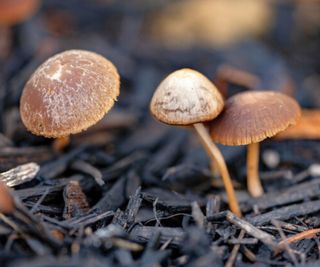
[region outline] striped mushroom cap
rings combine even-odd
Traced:
[[[299,105],[295,100],[288,96],[278,92],[256,91],[254,92],[246,92],[237,94],[231,97],[226,101],[224,111],[215,120],[209,123],[211,136],[214,141],[226,145],[245,145],[259,142],[267,138],[275,135],[279,132],[283,131],[291,125],[295,125],[301,115],[301,110]]]
[[[80,50],[69,50],[56,55],[50,58],[37,69],[26,84],[23,90],[20,102],[20,112],[22,120],[28,130],[37,135],[41,135],[47,137],[61,137],[80,132],[95,124],[110,110],[120,92],[120,79],[116,68],[111,62],[100,55],[92,52]]]
[[[222,96],[214,85],[202,74],[192,69],[181,69],[172,73],[162,81],[156,90],[151,101],[150,108],[151,112],[155,118],[164,123],[176,125],[189,125],[214,119],[221,111],[224,105]]]

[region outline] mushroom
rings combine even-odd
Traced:
[[[296,124],[301,115],[301,110],[299,104],[292,98],[284,94],[278,92],[262,91],[251,91],[237,94],[231,97],[226,101],[225,108],[218,118],[209,123],[211,136],[214,141],[226,145],[248,145],[247,160],[247,184],[248,190],[253,197],[257,197],[263,194],[263,188],[261,184],[258,172],[259,158],[259,142],[280,132],[285,130],[291,125]]]
[[[210,157],[216,162],[223,180],[229,202],[230,209],[236,214],[241,216],[241,212],[237,200],[235,193],[227,167],[223,157],[220,151],[212,141],[207,130],[202,122],[212,120],[217,117],[222,110],[224,105],[223,98],[215,86],[202,74],[192,69],[181,69],[172,73],[162,81],[156,90],[152,98],[150,106],[151,112],[155,118],[164,123],[172,125],[192,125],[199,136],[201,141]]]
[[[9,26],[14,25],[21,22],[25,20],[29,17],[36,11],[39,6],[40,2],[39,0],[0,0],[0,24],[3,25],[7,25]]]
[[[12,31],[11,27],[24,21],[28,19],[38,8],[40,4],[40,0],[0,0],[0,47],[1,45],[0,57],[6,57],[10,53],[10,49],[12,38]]]
[[[11,214],[14,210],[14,201],[10,193],[9,189],[4,182],[0,181],[0,213],[9,214]],[[1,174],[0,177],[1,179]]]
[[[98,54],[83,50],[69,50],[58,54],[50,58],[38,67],[26,84],[23,90],[20,102],[20,112],[22,121],[28,130],[32,132],[33,134],[51,138],[63,138],[80,132],[97,123],[112,107],[116,99],[120,92],[120,79],[116,68],[110,61]]]

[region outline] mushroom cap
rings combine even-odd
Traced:
[[[0,212],[2,213],[9,214],[13,212],[14,210],[14,201],[10,193],[9,189],[4,182],[0,181]],[[1,175],[0,173],[0,178],[2,178]]]
[[[40,0],[0,0],[0,24],[3,25],[10,26],[21,22],[25,20],[30,16],[36,11],[40,4]]]
[[[299,104],[292,98],[284,94],[278,92],[262,91],[256,91],[254,92],[246,92],[237,94],[231,97],[226,101],[224,111],[215,120],[209,123],[211,136],[214,141],[226,145],[245,145],[259,142],[284,130],[291,125],[295,125],[301,115],[301,110]]]
[[[163,80],[157,88],[151,100],[150,109],[153,116],[162,122],[175,125],[188,125],[200,122],[211,120],[218,116],[222,109],[224,104],[223,99],[220,93],[210,80],[200,73],[191,69],[181,69],[172,73]]]
[[[100,120],[111,108],[120,92],[120,79],[116,68],[111,62],[100,55],[92,52],[81,50],[69,50],[58,54],[50,58],[41,65],[38,68],[27,82],[23,90],[20,102],[20,112],[22,121],[29,131],[37,135],[41,135],[47,137],[61,137],[80,132],[86,129]]]

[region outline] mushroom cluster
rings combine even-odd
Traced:
[[[239,93],[228,99],[225,105],[223,98],[218,90],[209,79],[197,71],[190,69],[181,69],[172,73],[163,80],[155,91],[150,104],[150,110],[154,117],[164,123],[172,125],[193,126],[205,149],[217,168],[222,178],[226,191],[230,208],[236,215],[241,216],[241,212],[226,164],[222,154],[214,142],[226,145],[248,145],[247,161],[248,185],[248,190],[254,198],[264,193],[258,174],[259,156],[259,142],[280,132],[297,122],[301,114],[300,108],[297,102],[290,97],[281,93],[267,91]],[[109,60],[95,53],[82,50],[68,50],[52,57],[39,66],[26,84],[23,90],[20,103],[20,112],[22,120],[28,130],[37,135],[41,135],[46,137],[61,138],[83,131],[97,122],[111,109],[120,92],[120,78],[116,68]],[[204,127],[205,122],[209,127],[209,131]]]
[[[264,91],[251,91],[237,94],[229,98],[226,102],[224,110],[218,118],[209,123],[211,138],[216,142],[226,145],[234,146],[235,145],[248,145],[247,162],[247,182],[248,190],[252,196],[257,197],[263,195],[263,188],[258,174],[259,158],[259,143],[265,139],[273,136],[286,129],[291,125],[295,125],[301,116],[301,110],[299,104],[292,98],[284,94],[278,92]]]
[[[222,177],[229,202],[230,209],[236,214],[242,216],[235,193],[227,167],[223,157],[220,151],[212,141],[207,130],[203,124],[203,122],[214,120],[222,111],[224,104],[223,98],[215,86],[202,74],[192,69],[181,69],[172,73],[163,80],[157,88],[151,100],[150,109],[154,117],[160,121],[167,124],[176,125],[193,126],[211,159],[215,162]]]

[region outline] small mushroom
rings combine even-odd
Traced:
[[[11,214],[14,210],[14,201],[10,193],[9,189],[4,182],[0,181],[0,213],[9,214]],[[0,177],[1,179],[1,175],[0,173]]]
[[[172,73],[162,81],[156,90],[152,98],[150,106],[151,112],[155,118],[164,123],[174,125],[192,125],[199,136],[201,141],[210,157],[216,162],[224,182],[229,202],[230,209],[241,217],[241,212],[237,201],[235,193],[227,167],[223,157],[220,151],[211,140],[207,130],[203,124],[203,122],[215,119],[223,108],[224,103],[221,95],[215,86],[202,74],[192,69],[182,69]]]
[[[225,108],[218,118],[210,122],[210,132],[212,139],[216,142],[226,145],[248,145],[247,162],[247,182],[248,190],[252,196],[257,197],[263,194],[263,188],[258,174],[259,156],[259,142],[280,132],[285,130],[291,125],[296,124],[301,115],[301,110],[299,104],[292,98],[284,94],[278,92],[262,91],[238,93],[231,97],[226,101]]]
[[[13,37],[12,27],[28,19],[31,15],[35,13],[38,8],[40,4],[40,0],[0,0],[0,59],[5,58],[10,54],[12,45]]]
[[[4,25],[9,26],[14,25],[21,22],[25,20],[29,17],[36,11],[40,4],[40,0],[0,0],[0,25]]]
[[[41,65],[38,68],[27,82],[23,90],[20,102],[20,112],[22,121],[28,130],[37,135],[54,138],[63,138],[80,132],[97,123],[112,107],[116,99],[120,92],[120,81],[118,72],[114,65],[108,60],[100,55],[92,52],[81,50],[69,50],[58,54],[50,58]]]

